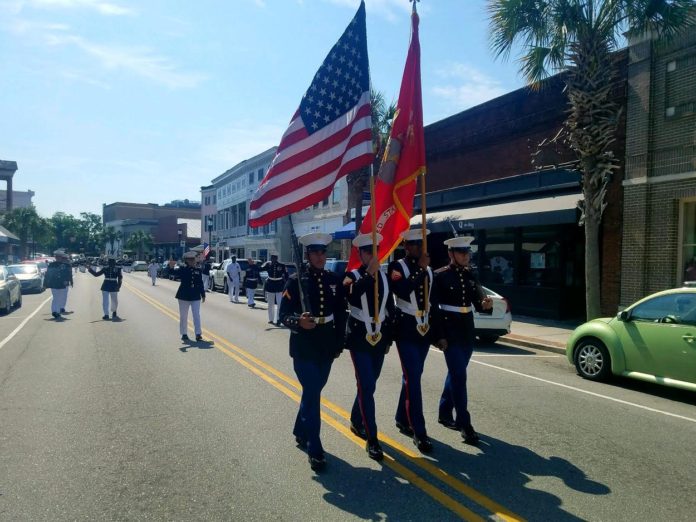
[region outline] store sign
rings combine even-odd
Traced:
[[[457,228],[461,230],[472,230],[475,228],[474,223],[470,222],[458,221],[457,224]]]

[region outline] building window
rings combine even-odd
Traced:
[[[257,181],[259,181],[259,182],[263,179],[264,175],[264,169],[262,168],[258,170],[257,175]]]
[[[340,203],[340,187],[337,185],[335,185],[333,190],[332,197],[332,204],[336,204]]]
[[[485,247],[485,252],[481,253],[479,247],[479,254],[484,254],[476,257],[480,267],[481,282],[484,284],[500,284],[510,285],[514,283],[515,244],[514,232],[512,228],[496,229],[487,231],[487,237]]]
[[[682,256],[682,265],[679,283],[687,281],[696,281],[696,201],[685,201],[682,206],[682,217],[680,225],[681,229],[680,231]]]
[[[254,181],[254,172],[250,172],[248,175],[248,179],[249,185],[253,185]]]
[[[329,204],[329,199],[328,197],[322,201],[322,205],[323,207],[327,207]]]
[[[246,203],[240,203],[238,206],[239,222],[239,226],[245,226],[247,222],[246,217]]]
[[[214,194],[212,203],[215,204],[216,204],[217,198],[216,194],[215,196]]]

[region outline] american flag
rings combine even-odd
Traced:
[[[203,258],[206,259],[210,253],[210,246],[209,244],[204,242],[203,245]]]
[[[351,172],[370,164],[373,158],[371,122],[369,66],[367,51],[365,5],[362,1],[357,13],[339,40],[333,47],[321,65],[282,138],[275,157],[267,173],[250,202],[249,225],[253,227],[263,226],[281,217],[303,209],[321,201],[329,196],[337,180]]]

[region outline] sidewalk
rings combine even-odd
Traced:
[[[513,320],[511,326],[511,333],[501,337],[500,341],[531,348],[536,348],[554,352],[564,354],[567,341],[574,329],[582,323],[581,321],[565,321],[545,319],[521,316],[513,316]]]

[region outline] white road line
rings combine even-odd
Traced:
[[[648,411],[665,415],[694,423],[696,423],[696,419],[653,408],[630,402],[597,393],[571,386],[548,380],[533,376],[505,368],[478,361],[472,361],[477,364],[492,368],[530,379],[542,382],[581,393],[604,399]]]
[[[548,355],[526,354],[476,354],[475,352],[472,356],[473,358],[486,357],[515,357],[548,358],[558,358],[564,356],[558,355]]]
[[[36,310],[27,317],[0,343],[0,349],[2,349],[21,329],[25,326],[27,322],[35,316],[46,303],[52,299],[52,297],[49,297],[41,303],[36,309]]]

